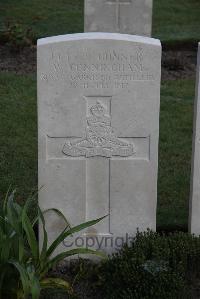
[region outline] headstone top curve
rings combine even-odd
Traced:
[[[118,33],[114,33],[94,32],[91,32],[87,33],[80,33],[61,35],[55,36],[38,39],[37,44],[39,46],[54,43],[64,42],[68,41],[85,40],[96,40],[94,39],[101,40],[112,40],[127,41],[139,43],[143,43],[157,46],[161,46],[161,43],[159,39],[156,39],[142,36],[125,34]]]

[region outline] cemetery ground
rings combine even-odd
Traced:
[[[0,60],[0,118],[1,122],[0,131],[0,193],[2,197],[10,185],[17,188],[17,202],[23,202],[29,192],[37,187],[37,121],[36,98],[36,50],[34,43],[37,37],[79,32],[83,32],[83,0],[58,1],[36,0],[27,5],[27,0],[9,0],[0,5],[0,17],[2,29],[0,33]],[[159,38],[163,41],[164,49],[162,65],[161,105],[160,122],[158,193],[157,227],[159,231],[171,232],[177,230],[187,231],[188,215],[188,205],[190,182],[190,174],[192,143],[193,107],[195,86],[196,48],[197,42],[200,38],[199,28],[200,24],[199,12],[200,4],[198,0],[181,0],[177,1],[169,0],[154,0],[153,36]],[[97,272],[102,270],[90,269],[88,276],[83,264],[82,275],[86,277],[82,287],[77,286],[77,292],[87,292],[87,298],[98,298],[97,294],[89,291],[88,285],[97,283],[94,278]],[[159,245],[163,252],[168,249],[151,235],[153,251]],[[116,265],[119,261],[114,261],[109,264],[117,278],[118,274]],[[126,272],[127,259],[120,258],[120,265]],[[193,298],[199,298],[198,289],[199,279],[194,285],[196,290]],[[105,280],[112,280],[107,273],[106,266],[103,270]],[[177,255],[183,249],[178,246],[174,251]],[[65,278],[72,274],[67,272],[62,274]],[[126,278],[119,276],[124,284]],[[30,45],[24,48],[23,43]],[[31,27],[31,35],[27,30]],[[191,244],[184,246],[188,249]],[[58,269],[55,274],[61,273]],[[185,239],[182,243],[188,243]],[[57,294],[55,298],[61,298]],[[112,289],[117,287],[113,284]],[[146,281],[144,278],[144,289]],[[182,282],[177,281],[177,285]],[[107,292],[111,291],[108,287]],[[84,281],[81,276],[80,280]]]
[[[178,230],[187,231],[188,213],[188,205],[190,178],[191,151],[192,141],[193,103],[194,97],[196,52],[187,50],[184,55],[170,50],[170,55],[164,53],[163,72],[163,79],[161,89],[160,139],[159,160],[158,199],[157,224],[159,230],[167,232]],[[9,52],[1,65],[3,70],[0,74],[0,113],[1,125],[0,129],[1,143],[1,160],[0,164],[1,172],[1,195],[5,194],[9,185],[17,188],[17,202],[23,202],[29,192],[37,186],[37,125],[36,94],[35,53],[34,49],[25,49],[18,53]],[[74,285],[79,298],[102,298],[101,290],[98,285],[98,277],[104,273],[101,284],[105,286],[105,280],[112,281],[111,277],[107,277],[108,273],[108,266],[99,269],[81,262],[80,266],[75,264],[69,271],[64,266],[53,271],[54,275],[68,279],[76,277],[77,270],[79,274]],[[175,250],[173,237],[171,241],[173,245],[170,250],[174,250],[177,256],[182,252],[184,261],[186,252],[190,252],[191,243],[177,235],[181,242]],[[109,262],[116,276],[121,280],[122,290],[125,285],[126,277],[118,276],[118,261]],[[166,250],[164,241],[155,240],[153,236],[151,243],[156,253],[159,245],[162,252]],[[195,276],[193,290],[194,298],[198,298],[198,287],[199,281]],[[127,260],[121,256],[120,261],[125,273],[131,269],[127,269]],[[109,295],[110,289],[117,289],[115,283],[119,285],[119,280],[115,279],[114,285],[110,284],[106,291]],[[65,295],[51,294],[51,298],[66,298]],[[131,282],[137,278],[130,272]],[[119,298],[126,298],[125,295],[115,294]],[[156,278],[152,285],[152,290],[157,282]],[[144,284],[148,283],[148,279],[144,278]],[[184,252],[179,246],[186,248]],[[171,298],[168,293],[165,298]],[[178,285],[183,282],[176,281]],[[50,297],[48,293],[45,298]]]
[[[9,30],[9,24],[11,25],[15,24],[18,25],[16,33],[20,35],[20,30],[25,31],[28,29],[32,29],[34,38],[37,38],[62,34],[82,32],[83,30],[83,0],[56,0],[41,0],[28,1],[28,6],[26,0],[8,0],[0,2],[0,15],[1,31],[5,25]],[[199,39],[199,7],[200,5],[198,0],[181,0],[177,1],[171,0],[154,0],[153,23],[153,36],[170,43],[185,41],[193,42]]]

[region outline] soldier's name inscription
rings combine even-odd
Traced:
[[[130,54],[114,50],[106,51],[102,51],[95,53],[88,48],[80,49],[77,53],[73,53],[68,50],[65,55],[64,55],[52,50],[50,66],[50,70],[47,74],[41,73],[40,79],[47,82],[58,80],[65,80],[68,88],[81,88],[85,89],[92,88],[98,89],[105,88],[109,88],[113,86],[116,88],[127,88],[131,82],[138,81],[148,81],[155,80],[155,74],[146,67],[144,57],[145,53],[142,47],[136,46],[133,49],[133,54]]]

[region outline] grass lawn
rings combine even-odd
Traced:
[[[1,0],[0,5],[0,28],[4,23],[6,21],[10,21],[13,23],[22,23],[22,26],[33,28],[36,38],[54,35],[70,33],[83,32],[83,6],[84,0],[5,0]],[[179,41],[192,40],[196,41],[200,40],[200,0],[154,0],[153,25],[153,36],[159,38],[163,41],[173,42],[178,40]]]
[[[195,85],[193,80],[178,80],[176,81],[167,81],[162,85],[161,92],[160,134],[159,163],[158,192],[158,207],[157,220],[158,226],[165,227],[176,227],[187,228],[188,209],[188,205],[190,182],[190,168],[191,162],[192,140],[193,114],[193,104]]]
[[[181,80],[179,81],[166,81],[162,87],[160,126],[160,143],[159,166],[158,199],[158,226],[166,227],[183,226],[187,225],[189,186],[192,133],[193,100],[194,96],[194,81]],[[6,193],[7,189],[10,184],[18,189],[18,194],[23,197],[27,195],[32,189],[37,187],[37,146],[36,107],[36,79],[32,76],[21,76],[12,74],[0,73],[0,117],[1,121],[0,132],[0,189],[2,193]]]
[[[19,76],[12,74],[0,73],[0,120],[1,124],[0,129],[0,192],[4,194],[11,184],[12,189],[17,188],[18,194],[22,197],[28,194],[32,189],[37,187],[37,132],[36,109],[36,79],[30,76]]]
[[[184,41],[200,41],[200,0],[154,0],[153,25],[153,36],[167,42]]]

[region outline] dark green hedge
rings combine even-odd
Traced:
[[[164,299],[193,298],[192,291],[194,282],[198,280],[200,265],[200,238],[186,233],[177,233],[166,236],[149,231],[142,233],[138,233],[133,244],[129,247],[125,246],[122,250],[100,266],[98,266],[98,276],[100,287],[99,289],[102,293],[102,298],[117,299]]]
[[[185,299],[195,299],[200,298],[200,237],[196,237],[190,234],[179,232],[167,235],[163,234],[159,234],[151,231],[137,234],[131,246],[126,246],[107,260],[97,264],[92,263],[87,260],[71,261],[71,267],[62,267],[57,273],[58,276],[71,277],[74,288],[74,298],[79,299],[87,298],[88,299]],[[59,297],[57,292],[55,295],[48,293],[42,299],[56,298],[67,299],[66,295]]]

